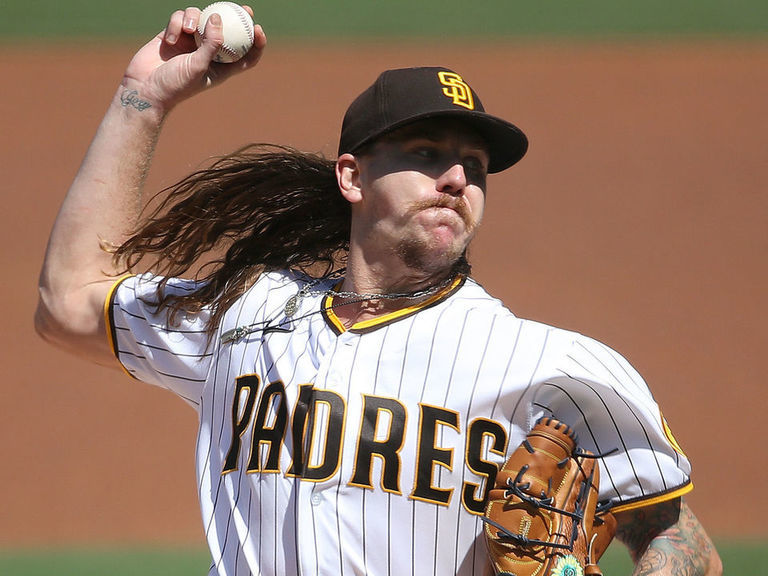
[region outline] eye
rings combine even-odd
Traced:
[[[463,159],[462,162],[465,170],[473,173],[474,174],[482,174],[484,175],[487,171],[487,164],[486,160],[477,156],[468,156]]]
[[[427,146],[420,146],[412,149],[411,153],[414,157],[425,160],[435,160],[438,156],[438,152],[435,147]]]

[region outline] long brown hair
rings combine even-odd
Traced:
[[[124,271],[134,271],[143,260],[155,274],[163,276],[155,304],[159,310],[168,309],[172,321],[178,312],[196,312],[207,306],[212,306],[212,314],[207,329],[212,334],[229,305],[243,293],[263,271],[288,267],[323,274],[342,266],[347,255],[350,226],[350,206],[339,192],[334,170],[335,162],[320,155],[302,152],[289,147],[264,144],[251,144],[217,160],[209,167],[194,172],[179,182],[160,192],[158,205],[140,223],[134,234],[114,250],[115,263]],[[170,295],[162,291],[167,278],[187,275],[201,258],[212,254],[212,259],[195,273],[195,278],[202,281],[196,291],[180,295]]]

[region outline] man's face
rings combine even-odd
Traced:
[[[380,139],[359,158],[362,201],[353,206],[353,227],[362,232],[367,252],[394,251],[408,267],[427,272],[439,271],[451,265],[465,252],[482,218],[485,198],[488,155],[484,141],[473,131],[459,121],[441,119],[418,122]]]

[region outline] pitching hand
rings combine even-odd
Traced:
[[[125,72],[123,83],[127,88],[138,90],[155,108],[167,113],[178,103],[209,87],[219,84],[227,78],[253,67],[259,60],[266,45],[266,37],[260,25],[254,26],[254,46],[239,62],[225,64],[212,61],[223,41],[221,20],[218,15],[213,15],[207,20],[203,41],[198,49],[194,37],[202,11],[193,7],[185,10],[178,10],[171,15],[167,27],[137,52]],[[251,7],[243,6],[252,15]]]

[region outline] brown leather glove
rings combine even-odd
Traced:
[[[598,560],[612,540],[615,530],[615,520],[609,512],[596,512],[598,500],[599,470],[594,455],[578,448],[575,434],[569,426],[552,418],[541,418],[497,474],[494,488],[490,492],[484,516],[486,541],[496,574],[520,576],[563,576],[600,575]]]

